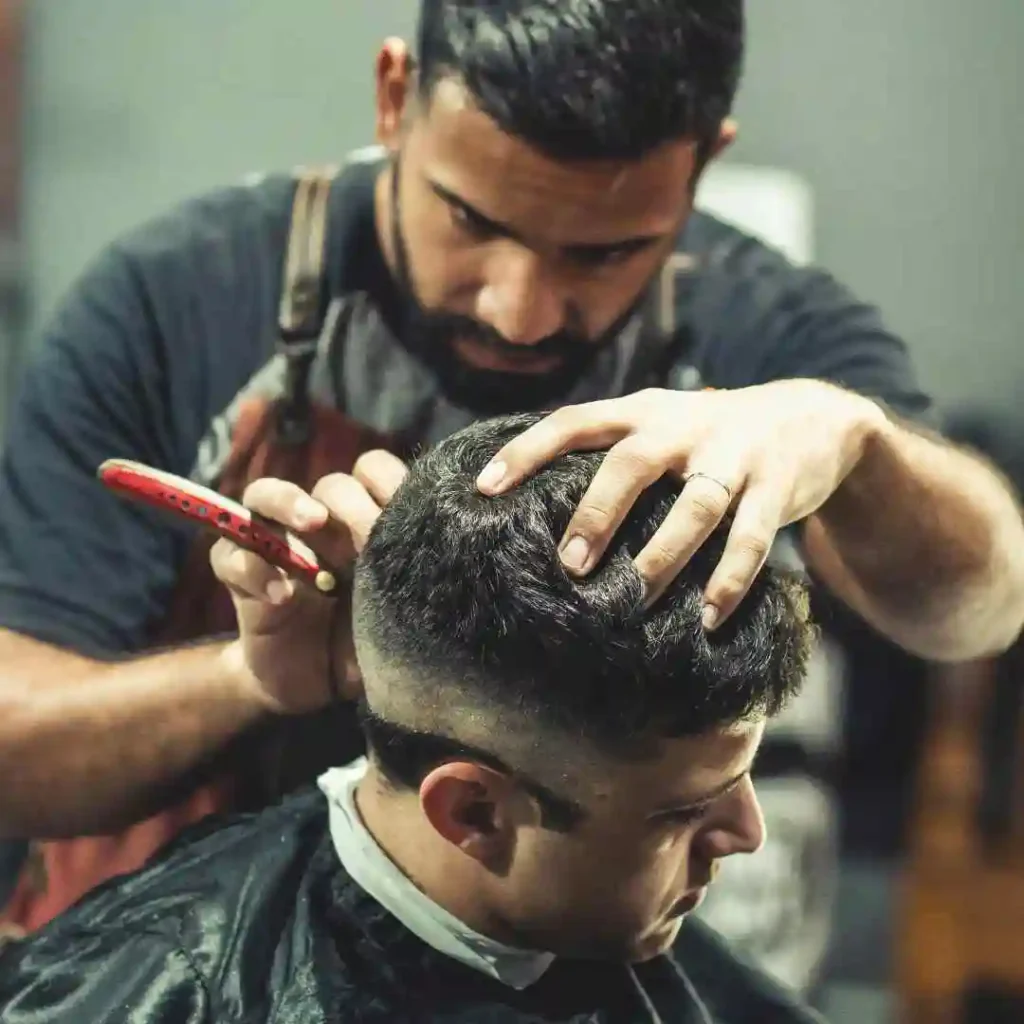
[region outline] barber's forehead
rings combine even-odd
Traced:
[[[644,221],[651,234],[670,230],[677,222],[697,160],[696,144],[687,140],[666,144],[637,160],[571,161],[554,159],[524,141],[504,132],[490,117],[478,109],[462,85],[455,80],[438,84],[436,96],[412,142],[421,173],[475,206],[500,208],[505,217],[531,219],[541,212],[549,218],[555,210],[584,224],[597,218],[634,229],[637,221]]]

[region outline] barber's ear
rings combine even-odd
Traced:
[[[471,762],[450,762],[436,768],[420,783],[419,798],[424,814],[437,833],[450,843],[492,870],[501,871],[514,846],[516,829],[514,809],[518,796],[517,789],[511,779],[499,772]]]
[[[410,95],[413,72],[413,61],[407,45],[403,40],[393,37],[385,41],[376,61],[376,140],[393,153],[398,150],[404,115]]]
[[[727,118],[722,123],[718,137],[713,147],[711,154],[712,159],[717,158],[733,145],[738,135],[738,124],[736,120],[732,118]]]
[[[718,135],[708,150],[701,154],[701,159],[697,168],[690,181],[690,190],[692,195],[696,196],[700,184],[709,166],[733,144],[737,136],[738,130],[737,122],[731,118],[727,118],[721,124]]]

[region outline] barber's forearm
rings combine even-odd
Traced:
[[[891,421],[868,439],[863,457],[839,490],[805,525],[806,551],[813,573],[884,634],[916,654],[936,660],[967,660],[1006,649],[1020,633],[1024,621],[1024,524],[1011,490],[998,473],[982,460],[930,435]]]
[[[92,661],[8,632],[0,631],[0,822],[0,836],[47,838],[110,831],[142,818],[178,792],[181,781],[231,739],[266,714],[260,702],[247,688],[243,664],[231,645],[213,643],[152,655],[113,665]]]

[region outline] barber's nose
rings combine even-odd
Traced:
[[[550,274],[536,254],[510,241],[494,254],[487,267],[487,279],[477,298],[477,318],[491,326],[510,343],[526,346],[533,345],[558,331],[565,323],[565,302]]]
[[[709,822],[703,837],[706,856],[715,859],[742,853],[756,853],[764,844],[766,833],[763,814],[751,780],[747,778],[725,799]]]

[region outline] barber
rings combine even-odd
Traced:
[[[570,571],[587,574],[631,501],[664,471],[688,478],[681,500],[638,562],[652,600],[729,509],[735,514],[728,550],[706,592],[706,628],[722,629],[782,527],[798,527],[811,572],[890,638],[924,657],[963,660],[1006,648],[1024,622],[1024,526],[1008,487],[986,463],[926,430],[929,411],[901,341],[826,273],[795,267],[764,245],[692,208],[701,173],[736,135],[729,115],[744,48],[740,0],[649,0],[638,6],[593,3],[573,23],[528,0],[483,8],[458,0],[424,3],[415,58],[403,42],[389,39],[376,59],[378,150],[357,154],[332,177],[278,175],[195,199],[111,245],[74,287],[31,354],[8,425],[0,474],[0,835],[58,840],[40,845],[7,916],[32,929],[109,874],[135,867],[186,823],[241,800],[269,766],[301,775],[335,675],[349,698],[359,691],[355,665],[326,665],[326,605],[220,543],[212,557],[237,606],[223,599],[192,536],[119,501],[95,482],[95,469],[107,457],[130,457],[234,493],[342,562],[402,476],[401,456],[482,416],[518,408],[564,407],[511,445],[484,475],[482,500],[570,447],[613,447],[567,531],[561,553]],[[321,765],[348,757],[332,718],[319,734]],[[268,755],[263,739],[288,732],[303,739]]]

